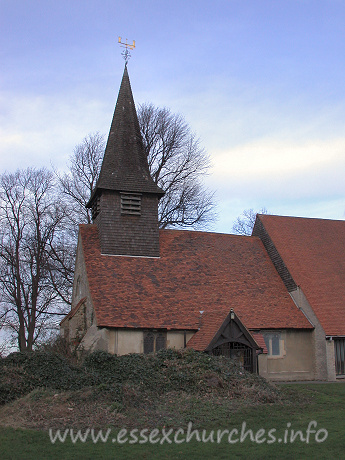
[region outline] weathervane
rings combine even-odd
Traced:
[[[121,47],[125,48],[123,52],[121,54],[123,57],[125,61],[126,66],[131,56],[130,51],[128,50],[133,50],[135,47],[135,43],[134,39],[132,44],[128,44],[127,40],[126,38],[126,43],[124,43],[121,41],[121,37],[118,38],[118,43],[119,43]]]

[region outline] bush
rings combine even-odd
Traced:
[[[29,353],[13,353],[4,358],[0,359],[0,403],[5,403],[9,401],[25,395],[35,388],[53,388],[59,390],[68,390],[79,389],[84,386],[94,384],[96,380],[92,374],[86,374],[84,370],[80,367],[71,365],[66,358],[53,353],[37,352]]]
[[[94,397],[107,394],[110,399],[122,405],[131,399],[138,401],[143,397],[179,391],[192,394],[202,394],[209,393],[226,394],[236,398],[244,392],[255,393],[267,401],[277,397],[278,391],[270,384],[260,377],[246,372],[235,362],[224,357],[215,357],[204,353],[191,350],[162,350],[155,354],[133,354],[118,356],[101,351],[90,353],[80,365],[73,364],[67,358],[55,353],[38,351],[30,353],[13,353],[5,358],[0,359],[0,405],[24,395],[36,388],[49,388],[57,390],[79,390],[85,387],[92,387]]]
[[[77,346],[72,347],[70,343],[64,338],[59,334],[51,339],[39,345],[36,349],[36,351],[40,352],[56,354],[65,358],[72,364],[77,364],[79,360],[82,353],[83,352],[77,351]]]

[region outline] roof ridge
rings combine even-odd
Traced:
[[[261,239],[256,236],[248,235],[242,235],[230,233],[211,231],[196,230],[179,228],[163,228],[158,231],[163,232],[175,232],[186,233],[195,234],[200,235],[198,234],[209,235],[215,235],[229,237],[233,237],[247,239]]]
[[[345,224],[345,219],[334,219],[328,218],[312,217],[296,216],[292,216],[273,214],[262,214],[258,213],[258,216],[266,218],[272,218],[270,217],[279,218],[297,219],[304,220],[315,220],[319,221],[336,222],[344,222]]]

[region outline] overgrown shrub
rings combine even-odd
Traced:
[[[35,350],[39,352],[50,353],[56,354],[65,358],[72,364],[77,364],[80,360],[80,358],[83,354],[83,352],[79,350],[77,352],[77,346],[71,346],[71,343],[64,338],[59,334],[57,336],[53,337],[45,342],[39,345]]]
[[[121,406],[126,404],[129,400],[140,402],[141,398],[177,391],[193,394],[215,393],[232,397],[239,397],[244,394],[257,394],[257,398],[268,401],[277,397],[278,391],[261,377],[248,373],[233,361],[223,357],[216,357],[191,350],[176,351],[176,350],[162,350],[156,354],[133,354],[118,356],[100,351],[88,354],[82,364],[74,365],[66,358],[58,354],[45,352],[13,353],[5,358],[0,359],[0,405],[22,396],[36,388],[49,388],[59,390],[79,390],[91,386],[94,397],[106,396]]]
[[[96,384],[96,379],[91,373],[87,374],[83,368],[71,365],[67,359],[56,354],[40,352],[22,353],[13,353],[4,358],[0,359],[0,404],[2,404],[26,394],[35,388],[53,388],[59,390],[70,390],[79,389],[85,386]]]

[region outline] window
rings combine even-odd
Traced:
[[[154,346],[155,338],[153,333],[149,332],[148,333],[144,333],[144,353],[146,354],[154,352]]]
[[[345,373],[345,339],[337,338],[334,341],[335,357],[335,361],[336,375],[344,375]]]
[[[275,334],[270,337],[271,344],[271,355],[274,356],[279,356],[280,354],[280,335],[276,334]]]
[[[156,347],[155,351],[160,351],[158,350],[165,349],[166,347],[166,335],[163,333],[159,333],[161,334],[156,335],[156,344],[155,342]]]
[[[144,332],[144,353],[146,354],[156,352],[162,349],[166,349],[166,333],[164,332],[148,331],[149,332]]]
[[[268,356],[271,357],[282,357],[283,355],[283,347],[284,343],[281,337],[281,333],[279,332],[270,333],[264,332],[263,335],[268,352]]]
[[[141,215],[141,194],[129,193],[122,192],[121,195],[121,214],[137,215]]]

